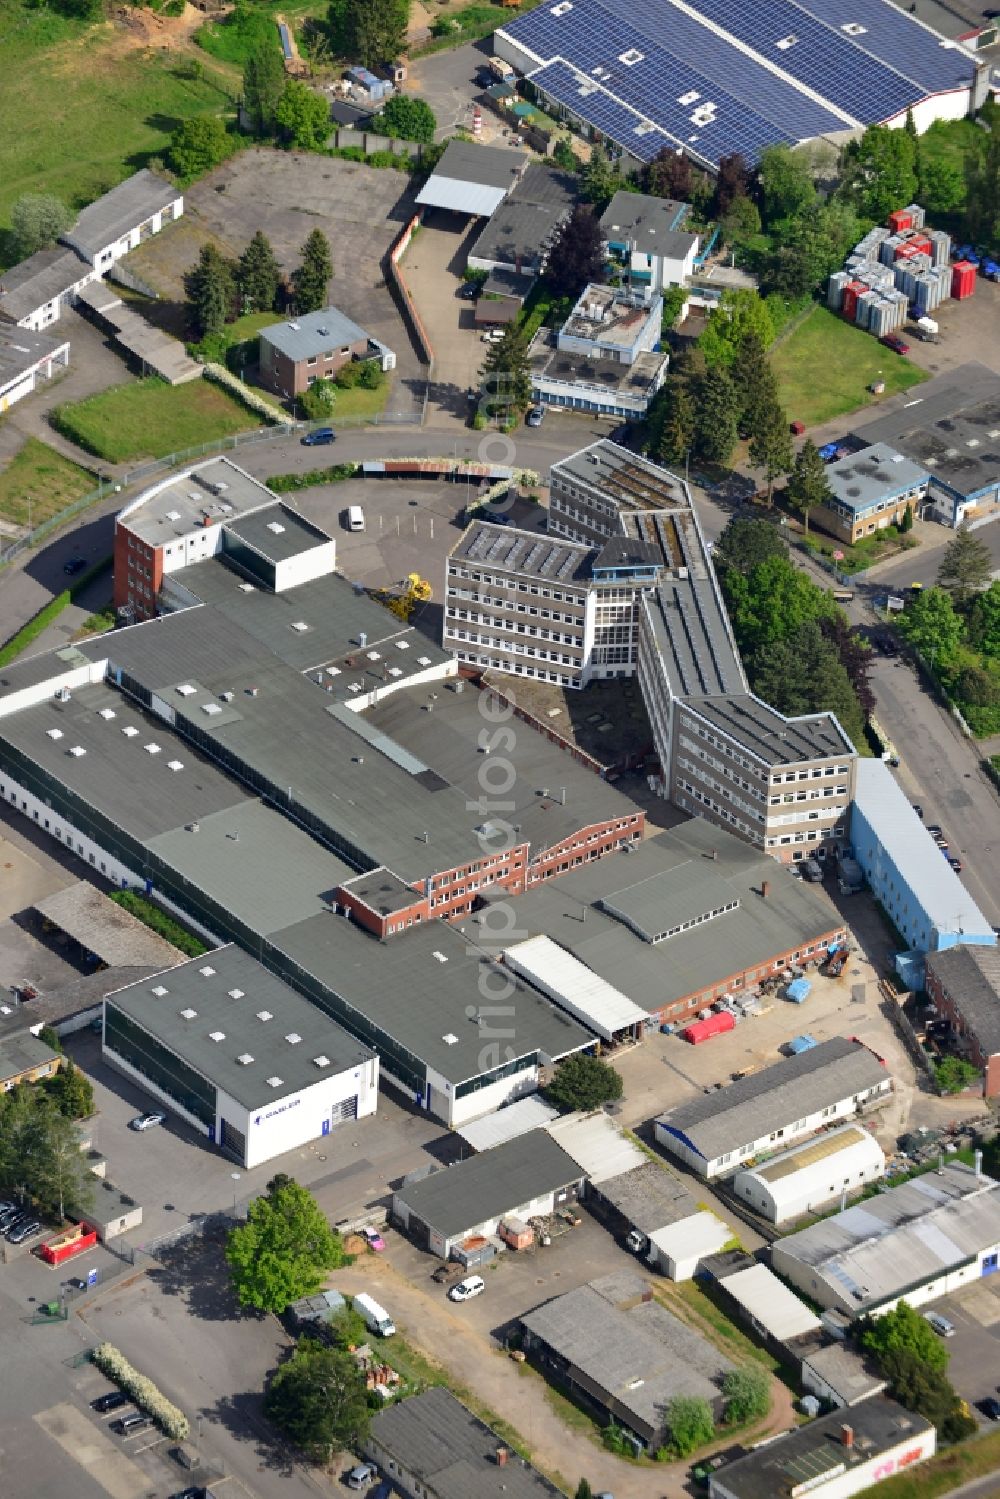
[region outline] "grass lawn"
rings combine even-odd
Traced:
[[[384,410],[390,387],[390,379],[385,379],[378,390],[369,390],[359,387],[343,390],[337,390],[334,408],[330,420],[335,427],[338,421],[346,418],[362,420],[372,418]]]
[[[30,9],[22,0],[6,0],[0,32],[0,63],[5,117],[21,126],[0,132],[0,231],[8,226],[11,205],[24,192],[52,192],[77,210],[145,164],[149,157],[163,155],[174,127],[183,119],[227,110],[239,87],[238,75],[203,54],[185,50],[162,54],[137,46],[135,38],[105,21],[92,26],[60,18],[45,8]],[[0,233],[0,266],[17,259],[8,240]],[[199,63],[197,77],[180,76],[193,62]]]
[[[28,525],[30,497],[31,526],[36,526],[56,514],[72,502],[96,488],[96,477],[35,438],[30,436],[0,475],[0,517],[20,525]]]
[[[772,353],[772,365],[779,384],[779,397],[790,420],[801,420],[809,428],[876,401],[867,388],[878,379],[885,380],[886,396],[901,392],[927,378],[927,374],[879,343],[875,337],[851,325],[825,307],[817,306]]]
[[[154,377],[111,388],[85,400],[58,408],[52,416],[58,428],[69,440],[113,464],[150,457],[157,458],[262,425],[262,420],[241,405],[221,387],[201,378],[176,387]]]

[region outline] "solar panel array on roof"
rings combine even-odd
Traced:
[[[693,156],[715,165],[722,155],[737,151],[753,162],[767,145],[800,141],[887,119],[932,94],[970,86],[972,58],[884,0],[756,0],[630,0],[627,9],[621,0],[573,0],[572,5],[546,3],[502,28],[501,33],[539,62],[531,80],[546,94],[641,160],[651,160],[664,146],[683,147]]]

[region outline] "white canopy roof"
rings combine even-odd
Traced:
[[[507,949],[503,959],[510,967],[603,1039],[611,1041],[619,1031],[646,1024],[650,1016],[624,994],[596,974],[578,959],[547,936],[535,936]]]

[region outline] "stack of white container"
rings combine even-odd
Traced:
[[[910,215],[912,228],[898,233],[879,226],[870,230],[847,257],[844,270],[832,274],[828,283],[827,305],[834,311],[845,310],[850,317],[852,305],[855,323],[880,337],[905,324],[911,303],[921,316],[932,311],[951,294],[951,238],[942,231],[924,231],[925,213],[921,205],[911,204],[903,212]],[[930,253],[921,252],[897,258],[897,253],[916,233],[930,242]],[[850,290],[845,304],[845,291]]]

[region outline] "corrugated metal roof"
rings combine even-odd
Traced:
[[[798,1179],[797,1190],[803,1190],[803,1176],[812,1169],[819,1178],[826,1174],[832,1157],[839,1157],[838,1168],[853,1166],[855,1154],[862,1160],[874,1164],[877,1160],[884,1163],[884,1156],[880,1147],[871,1132],[856,1125],[850,1125],[829,1133],[776,1157],[747,1174],[758,1177],[773,1187],[776,1182],[795,1175]]]
[[[577,958],[546,936],[536,936],[509,948],[504,955],[504,962],[606,1040],[611,1040],[618,1031],[648,1022],[649,1015],[624,994],[589,969]]]
[[[583,1175],[575,1160],[542,1130],[436,1172],[420,1181],[402,1187],[394,1196],[414,1215],[446,1239],[452,1239],[488,1220],[502,1217],[551,1192],[574,1185]]]
[[[558,1110],[545,1102],[539,1095],[531,1095],[514,1102],[496,1112],[462,1126],[457,1132],[474,1151],[481,1153],[541,1127],[558,1118]]]
[[[490,217],[504,199],[507,189],[445,177],[435,172],[417,197],[417,205],[434,207],[475,216]]]
[[[760,1263],[726,1277],[723,1283],[726,1290],[753,1319],[771,1335],[781,1341],[820,1330],[821,1322],[802,1301],[779,1280],[770,1269]]]
[[[548,1133],[580,1166],[584,1174],[595,1183],[601,1183],[643,1164],[646,1158],[638,1147],[628,1139],[610,1117],[602,1112],[588,1114],[571,1114],[545,1126]]]

